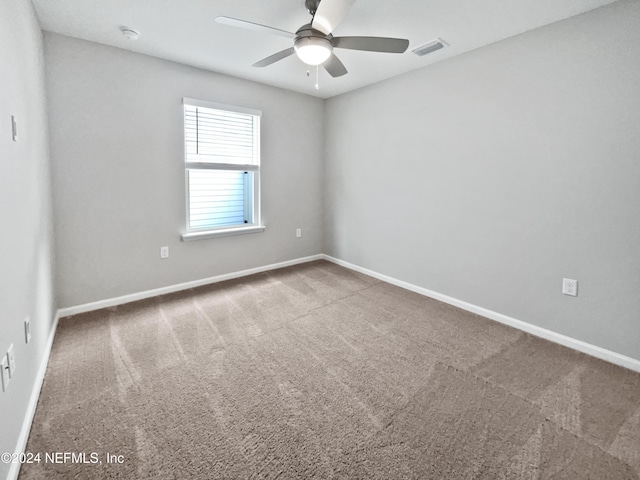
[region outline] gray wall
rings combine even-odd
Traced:
[[[55,308],[52,289],[52,257],[51,194],[48,155],[47,121],[41,33],[30,1],[0,0],[0,131],[0,221],[3,227],[0,237],[0,357],[4,356],[10,344],[14,344],[17,370],[5,393],[0,393],[0,452],[14,452],[54,317]],[[32,341],[25,344],[23,322],[28,315],[32,320]],[[13,143],[11,136],[11,114],[16,116],[18,122],[19,142]],[[6,478],[10,465],[0,463],[0,478]]]
[[[50,114],[57,255],[57,282],[60,307],[68,307],[319,253],[322,245],[322,213],[321,184],[323,149],[323,101],[318,99],[145,56],[68,37],[45,33],[45,53]],[[261,161],[262,213],[267,232],[181,243],[180,235],[185,229],[185,196],[182,105],[183,96],[262,110]],[[161,261],[158,250],[165,245],[170,246],[170,258]],[[303,228],[303,238],[295,238],[295,228]]]
[[[640,348],[640,1],[623,1],[469,53],[448,61],[327,101],[326,253],[370,269],[638,359]],[[578,298],[561,295],[561,279],[567,277],[579,280]]]

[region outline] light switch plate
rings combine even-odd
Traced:
[[[18,138],[17,126],[17,122],[15,118],[16,117],[12,115],[11,117],[12,133],[12,137],[14,142],[17,142]]]
[[[25,320],[24,326],[25,330],[25,343],[29,343],[32,337],[31,335],[30,324],[30,317],[27,317]]]
[[[14,346],[15,345],[11,344],[7,352],[6,356],[8,360],[9,374],[11,378],[15,378],[15,371],[16,367],[14,351]]]
[[[0,374],[2,386],[2,390],[4,393],[7,389],[10,379],[8,365],[8,360],[5,354],[0,361],[1,374]]]

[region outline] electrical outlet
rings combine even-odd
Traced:
[[[2,390],[4,393],[7,389],[10,379],[8,363],[8,359],[5,354],[0,361],[0,367],[1,371],[0,374],[2,386]]]
[[[6,355],[8,362],[8,367],[10,379],[15,377],[15,372],[16,366],[14,352],[14,346],[15,345],[11,344],[8,350]]]
[[[303,229],[299,228],[297,229],[296,230],[296,237],[298,238],[302,237],[302,230]]]
[[[163,246],[165,247],[161,247],[160,252],[160,257],[163,259],[165,259],[169,257],[169,247],[167,246]]]
[[[563,278],[562,289],[562,293],[566,295],[573,296],[577,296],[577,292],[578,282],[579,281],[571,279]]]
[[[31,338],[30,321],[30,317],[27,317],[25,320],[24,324],[25,332],[25,343],[29,343],[32,337]]]

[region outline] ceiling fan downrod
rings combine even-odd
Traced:
[[[305,6],[306,8],[312,16],[314,16],[320,3],[320,0],[305,0]]]

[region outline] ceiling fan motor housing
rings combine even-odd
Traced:
[[[329,34],[329,35],[324,34],[324,33],[314,29],[311,26],[311,24],[305,24],[296,31],[295,36],[296,34],[296,39],[300,38],[309,37],[313,37],[322,38],[327,40],[332,44],[333,35]]]

